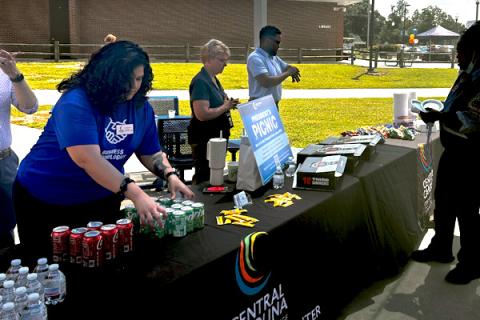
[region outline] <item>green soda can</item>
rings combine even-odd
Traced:
[[[162,221],[163,225],[158,224],[158,222],[156,221],[154,222],[153,229],[153,236],[158,239],[162,239],[166,234],[166,219],[162,217]]]
[[[183,237],[187,235],[187,228],[186,215],[184,211],[179,210],[175,210],[173,213],[173,234],[172,232],[173,237]]]
[[[166,208],[165,210],[168,216],[165,223],[165,227],[166,235],[172,235],[173,231],[173,212],[176,210],[172,208]]]
[[[122,210],[123,217],[131,220],[133,224],[133,229],[134,233],[138,233],[143,231],[142,230],[140,222],[140,218],[135,207],[133,203],[130,203],[126,205],[125,206]]]
[[[193,203],[194,202],[190,200],[186,200],[182,202],[182,205],[185,206],[191,206]]]
[[[186,216],[187,222],[187,233],[189,233],[193,232],[194,228],[194,219],[193,208],[189,206],[183,206],[180,210],[184,211]]]
[[[190,206],[193,208],[194,216],[194,229],[201,229],[204,227],[205,215],[204,208],[204,204],[199,202],[195,203],[194,203]]]
[[[171,205],[171,208],[175,210],[182,210],[180,209],[184,206],[183,205],[179,203],[175,203]]]
[[[157,202],[161,205],[166,208],[168,208],[173,204],[173,200],[167,197],[161,197],[159,198],[158,198]]]
[[[173,204],[182,204],[183,201],[185,201],[181,198],[176,198],[178,199],[174,199],[172,200]]]

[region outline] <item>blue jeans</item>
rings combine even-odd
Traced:
[[[0,160],[0,239],[10,239],[13,230],[16,224],[15,215],[12,198],[12,191],[13,183],[15,179],[19,160],[16,154],[12,151],[10,156]],[[0,242],[0,248],[2,245]]]

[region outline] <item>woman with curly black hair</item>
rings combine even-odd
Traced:
[[[178,190],[188,198],[194,197],[192,191],[181,182],[165,156],[160,150],[153,111],[145,96],[151,88],[153,77],[148,56],[138,45],[128,41],[119,41],[105,46],[91,56],[90,60],[84,68],[58,85],[58,90],[63,93],[55,106],[40,138],[20,164],[14,188],[14,197],[20,240],[27,252],[34,248],[36,257],[49,253],[51,230],[56,226],[67,225],[73,228],[86,225],[89,221],[98,220],[114,224],[118,217],[120,203],[124,196],[132,200],[143,222],[159,221],[165,211],[124,174],[123,165],[134,152],[145,167],[155,173],[162,173],[167,181],[173,198]]]

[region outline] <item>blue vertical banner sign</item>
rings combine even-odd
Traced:
[[[273,97],[269,95],[238,106],[239,111],[248,137],[253,151],[263,184],[266,184],[272,177],[275,171],[277,162],[283,165],[292,154],[288,139],[275,103]]]

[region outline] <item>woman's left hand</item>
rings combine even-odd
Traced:
[[[194,194],[191,189],[186,186],[180,179],[178,176],[174,175],[170,175],[168,178],[168,187],[173,199],[177,198],[176,197],[176,193],[179,192],[186,198],[189,199],[193,199],[194,195]]]

